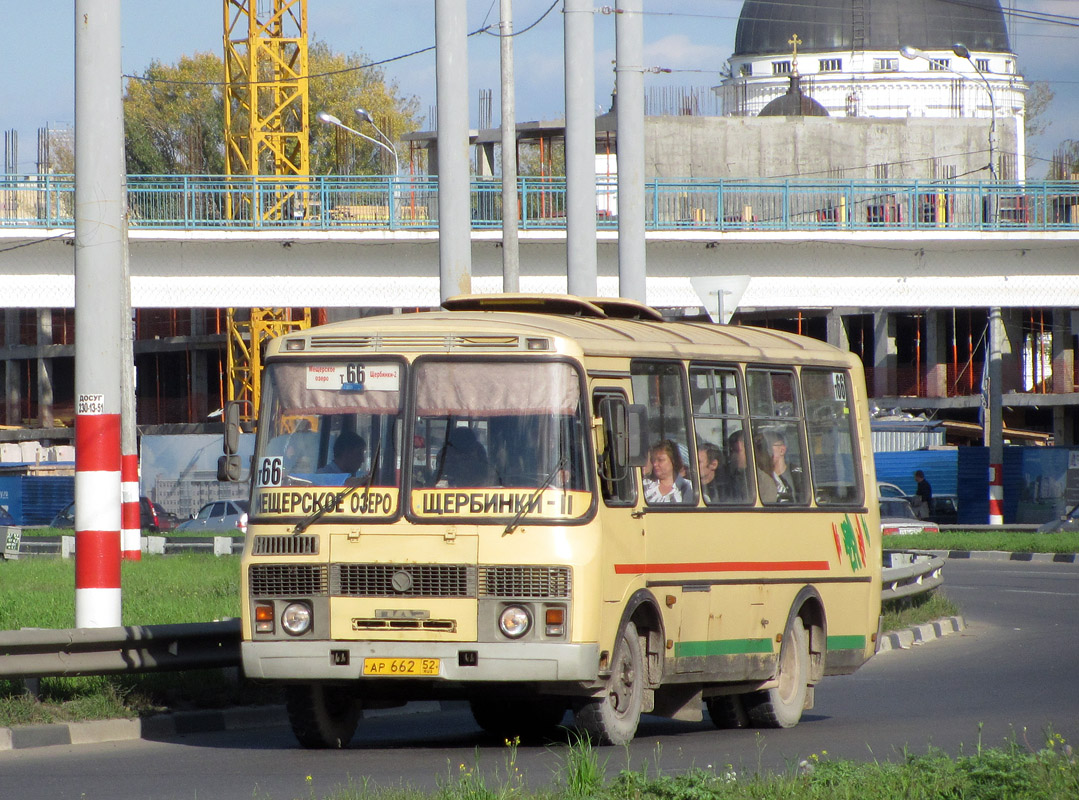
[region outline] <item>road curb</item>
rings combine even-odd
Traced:
[[[878,651],[883,652],[891,650],[908,649],[916,645],[925,643],[953,633],[959,632],[966,629],[965,621],[962,616],[953,616],[914,626],[904,629],[883,634]]]
[[[139,739],[162,739],[186,734],[241,730],[289,725],[284,705],[273,705],[211,710],[189,711],[157,715],[141,719],[102,720],[7,727],[0,727],[0,751],[23,749],[49,746],[90,744]],[[413,702],[401,707],[364,711],[364,717],[372,719],[384,716],[438,712],[446,705],[438,702]]]
[[[1041,553],[998,551],[942,550],[927,550],[926,552],[948,559],[1022,562],[1045,563],[1063,563],[1074,564],[1079,563],[1079,554],[1073,553]]]

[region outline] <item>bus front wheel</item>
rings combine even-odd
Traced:
[[[629,621],[623,629],[616,644],[612,666],[603,695],[590,701],[577,711],[576,722],[579,728],[602,744],[621,745],[628,743],[634,738],[641,714],[646,678],[643,643],[634,623]]]
[[[293,732],[300,744],[307,749],[339,749],[347,746],[355,731],[362,712],[360,701],[352,688],[321,684],[305,684],[301,685],[288,685],[286,693],[286,709]]]
[[[795,616],[784,635],[779,656],[775,687],[761,691],[747,697],[747,709],[750,720],[758,727],[787,728],[795,726],[799,721],[806,702],[809,663],[808,636],[801,619]]]

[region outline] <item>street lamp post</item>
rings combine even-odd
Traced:
[[[316,118],[323,123],[338,127],[362,138],[386,150],[393,156],[395,164],[395,177],[399,172],[399,162],[396,150],[389,144],[367,135],[346,125],[337,117],[325,111],[316,114]]]
[[[997,177],[995,158],[996,128],[996,108],[995,97],[990,83],[985,75],[973,59],[969,49],[961,43],[955,43],[952,47],[952,52],[957,56],[967,60],[984,83],[990,101],[991,117],[988,142],[989,150],[989,159],[988,168],[991,179],[995,181]],[[899,50],[905,58],[912,60],[918,58],[937,64],[942,68],[964,79],[970,80],[968,76],[952,68],[948,65],[931,59],[924,51],[906,44]]]
[[[381,145],[393,155],[395,166],[395,174],[400,175],[400,168],[398,155],[395,147],[392,142],[374,121],[371,114],[366,110],[362,108],[356,108],[355,112],[360,119],[370,124],[380,136],[385,143]]]

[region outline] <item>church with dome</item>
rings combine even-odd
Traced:
[[[908,120],[982,120],[981,141],[976,143],[984,159],[993,150],[992,174],[1004,180],[1023,180],[1025,156],[1024,126],[1026,85],[1019,73],[999,0],[799,0],[745,0],[740,16],[727,76],[717,88],[725,117],[790,116],[826,116],[836,119]],[[961,171],[958,154],[938,178],[953,177]]]

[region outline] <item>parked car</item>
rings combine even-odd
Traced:
[[[216,500],[206,504],[190,519],[179,524],[175,532],[183,532],[246,533],[248,510],[248,501],[243,499]]]
[[[75,503],[71,502],[59,511],[53,518],[49,524],[51,528],[65,529],[74,528],[75,524]]]
[[[886,497],[880,499],[881,535],[899,535],[921,533],[936,533],[940,531],[937,524],[931,521],[918,519],[909,501],[904,497]]]
[[[1064,532],[1070,532],[1079,530],[1079,505],[1076,505],[1063,515],[1055,519],[1048,521],[1037,528],[1037,532],[1041,533]]]
[[[941,525],[952,525],[957,523],[958,517],[958,498],[954,495],[938,495],[934,494],[930,500],[929,509],[926,519]]]
[[[179,520],[158,504],[152,502],[146,497],[140,497],[140,529],[157,533],[172,530]],[[49,524],[51,528],[70,529],[75,528],[75,503],[71,502],[57,513]]]
[[[886,482],[878,482],[878,498],[908,498],[908,495],[898,486],[894,484]]]

